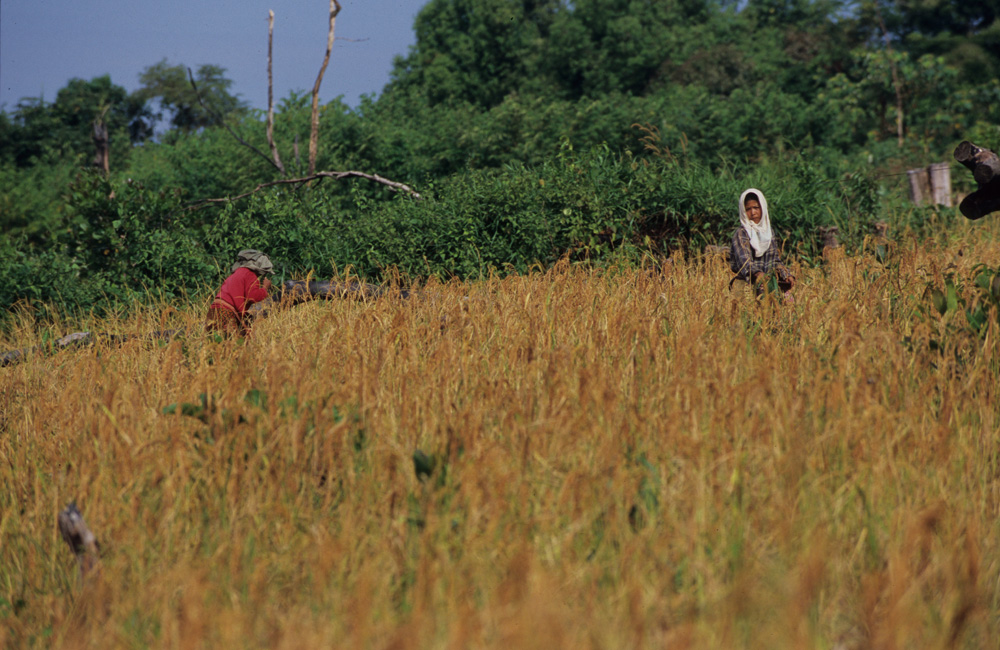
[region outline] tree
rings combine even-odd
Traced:
[[[92,131],[94,121],[100,117],[106,128],[117,158],[125,155],[130,145],[144,141],[152,135],[153,114],[141,97],[128,94],[125,89],[112,83],[108,74],[90,80],[72,79],[59,91],[53,104],[38,98],[25,98],[18,102],[10,119],[0,123],[0,159],[12,160],[19,166],[33,165],[47,155],[64,158],[69,155],[88,155],[93,152]]]
[[[140,76],[141,89],[136,94],[146,101],[156,100],[161,108],[169,112],[171,127],[187,132],[216,124],[218,120],[213,113],[224,116],[244,111],[247,103],[229,92],[233,82],[225,77],[225,69],[211,64],[200,65],[195,76],[198,92],[191,85],[186,68],[182,65],[169,65],[165,59],[143,70]],[[157,114],[157,119],[162,119],[163,114]]]

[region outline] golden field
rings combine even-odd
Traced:
[[[201,333],[202,305],[139,310],[119,319],[41,324],[23,316],[0,341],[1,350],[39,345],[46,329],[60,335],[85,328],[127,335],[180,326],[193,333],[165,344],[140,340],[32,356],[0,373],[0,648],[818,648],[825,649],[996,648],[1000,642],[1000,469],[997,326],[992,325],[979,351],[965,343],[929,349],[949,323],[920,313],[924,288],[948,272],[967,275],[977,262],[1000,265],[1000,226],[956,221],[933,242],[900,236],[887,266],[864,254],[798,270],[794,304],[756,303],[743,285],[727,291],[729,271],[719,258],[678,259],[659,270],[562,267],[522,276],[424,286],[415,299],[315,302],[280,312],[257,324],[253,339],[217,341]],[[84,578],[57,529],[56,514],[74,499],[102,546],[99,567]],[[430,477],[418,478],[413,458],[418,448],[436,464]]]

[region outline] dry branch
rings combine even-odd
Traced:
[[[285,173],[285,169],[281,161],[273,136],[273,125],[274,121],[273,100],[272,65],[272,55],[274,12],[269,10],[268,25],[268,52],[267,69],[268,91],[268,108],[266,130],[266,135],[273,159],[273,163],[283,176]]]
[[[330,0],[329,27],[325,56],[312,91],[312,105],[308,168],[309,174],[314,174],[318,143],[318,128],[319,120],[318,101],[319,89],[329,61],[334,40],[335,20],[341,9],[338,0]]]
[[[208,107],[204,102],[194,79],[191,69],[188,69],[190,83],[195,92],[199,102],[203,109],[214,117],[218,123],[225,127],[230,134],[241,144],[250,149],[279,170],[280,173],[284,171],[279,167],[265,154],[251,144],[242,139],[224,120],[220,115]]]
[[[353,177],[364,178],[385,185],[392,191],[404,192],[417,199],[421,198],[420,194],[405,184],[389,180],[376,174],[370,174],[352,170],[350,171],[322,171],[304,177],[291,179],[283,179],[259,184],[251,191],[232,197],[204,199],[191,204],[188,209],[197,209],[208,204],[221,203],[229,203],[252,195],[266,188],[281,185],[290,185],[301,184],[324,178],[333,178],[338,180]]]
[[[57,518],[58,526],[61,535],[77,558],[80,567],[81,577],[85,577],[89,572],[96,568],[99,561],[100,547],[96,537],[87,525],[75,502],[70,502]]]

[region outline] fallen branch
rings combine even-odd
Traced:
[[[281,185],[290,185],[307,183],[314,180],[325,178],[333,178],[338,180],[353,177],[364,178],[385,185],[392,191],[404,192],[417,199],[421,198],[420,194],[407,185],[387,179],[376,174],[370,174],[358,171],[323,171],[303,177],[291,179],[283,179],[259,184],[251,191],[232,197],[203,199],[188,206],[188,210],[203,207],[208,204],[219,203],[229,203],[252,195],[266,188]]]
[[[96,537],[87,525],[75,502],[70,502],[57,518],[58,527],[61,535],[77,558],[80,569],[81,577],[85,577],[88,573],[96,568],[99,562],[100,552],[100,547]]]
[[[245,146],[261,157],[283,174],[283,169],[277,165],[265,154],[251,144],[240,137],[225,121],[220,115],[208,107],[204,102],[194,79],[191,69],[188,69],[190,83],[195,92],[199,102],[203,109],[214,117],[218,123],[225,127],[230,134],[241,144]]]

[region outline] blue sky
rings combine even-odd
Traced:
[[[72,77],[88,79],[109,73],[112,82],[131,91],[137,88],[140,71],[162,59],[196,69],[201,64],[214,64],[226,68],[226,76],[234,82],[232,89],[254,108],[266,108],[267,10],[275,11],[274,42],[274,90],[276,102],[293,90],[310,91],[318,73],[326,46],[329,0],[0,0],[0,105],[9,112],[21,97],[43,97],[49,102]],[[405,55],[414,42],[413,19],[427,0],[340,0],[342,9],[337,18],[333,52],[320,91],[322,103],[341,95],[350,106],[356,106],[362,94],[379,94],[388,80],[394,56]]]

